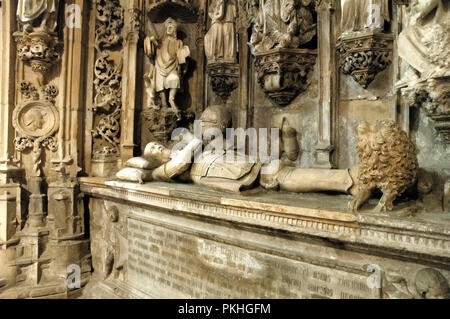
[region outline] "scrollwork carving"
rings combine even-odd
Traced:
[[[233,91],[238,87],[239,79],[239,65],[231,63],[225,63],[209,63],[207,67],[207,72],[210,77],[212,90],[221,98],[224,103],[226,102]]]
[[[119,155],[120,133],[121,129],[120,124],[120,120],[122,105],[122,58],[117,62],[113,57],[111,50],[122,49],[123,43],[122,31],[124,24],[124,9],[120,6],[120,1],[116,0],[109,1],[101,0],[97,3],[96,12],[95,46],[98,56],[94,65],[94,95],[93,108],[95,120],[94,119],[95,126],[92,132],[94,139],[94,148],[93,152],[94,156],[115,156]],[[135,30],[140,28],[140,11],[132,9],[130,17],[130,30]]]

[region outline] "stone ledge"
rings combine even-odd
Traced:
[[[405,256],[416,254],[432,257],[432,259],[447,260],[450,256],[450,224],[422,219],[407,220],[365,212],[355,214],[346,212],[343,208],[348,200],[348,196],[332,196],[332,203],[328,194],[311,194],[269,193],[264,196],[244,196],[221,193],[193,185],[158,183],[154,182],[143,185],[113,181],[95,178],[80,178],[81,190],[94,197],[114,199],[145,206],[151,206],[173,211],[275,230],[280,230],[303,235],[325,238],[351,245],[358,245]]]

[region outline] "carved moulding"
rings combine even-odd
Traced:
[[[441,78],[436,78],[418,82],[411,85],[405,88],[401,89],[401,93],[409,107],[423,107],[426,113],[435,123],[435,128],[442,136],[447,144],[450,144],[450,77],[445,77]]]
[[[25,32],[16,32],[14,35],[17,46],[17,54],[19,59],[24,62],[29,64],[34,72],[39,74],[43,77],[48,73],[52,66],[60,60],[61,54],[61,44],[58,39],[56,33],[38,32],[29,33]]]
[[[343,73],[347,75],[351,75],[363,88],[367,88],[374,79],[376,75],[387,68],[391,62],[391,54],[393,47],[393,36],[391,35],[372,33],[341,38],[339,43],[337,49],[340,54],[340,67]]]
[[[308,84],[307,79],[308,74],[315,65],[318,51],[306,49],[277,48],[268,51],[255,53],[255,66],[257,73],[257,80],[264,92],[279,106],[286,106],[297,96],[306,90]]]
[[[226,102],[233,91],[238,87],[239,79],[239,64],[223,62],[217,62],[213,63],[209,63],[207,66],[207,72],[210,77],[210,81],[212,89],[216,95],[220,97],[225,104]]]

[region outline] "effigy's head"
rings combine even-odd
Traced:
[[[161,144],[156,142],[151,142],[146,145],[144,152],[144,157],[148,159],[155,160],[160,161],[158,162],[164,163],[170,160],[171,151],[165,147]]]
[[[166,33],[169,35],[176,36],[178,25],[178,23],[174,19],[169,17],[164,23],[166,29]]]
[[[212,128],[219,129],[223,133],[225,133],[226,128],[230,127],[231,123],[231,115],[229,111],[223,107],[219,106],[210,106],[205,109],[200,118],[201,122],[202,130],[202,134],[205,134],[206,130]]]

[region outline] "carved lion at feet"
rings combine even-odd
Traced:
[[[383,194],[375,210],[379,212],[393,209],[393,201],[405,191],[409,187],[415,183],[417,177],[418,165],[415,148],[405,132],[396,124],[392,121],[379,121],[374,125],[370,125],[364,121],[358,128],[359,139],[356,149],[360,159],[360,163],[358,181],[358,189],[355,200],[349,202],[349,209],[354,211],[359,209],[370,197],[375,189],[381,190]]]

